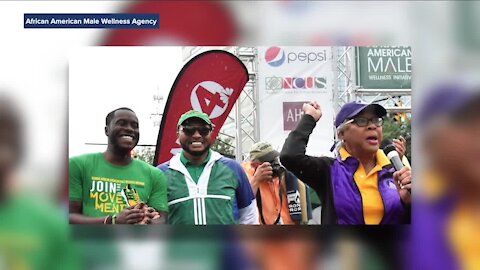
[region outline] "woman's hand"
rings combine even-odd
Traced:
[[[410,205],[411,203],[411,169],[408,167],[403,167],[402,169],[394,173],[393,176],[397,187],[399,191],[400,197],[402,201],[405,205]]]

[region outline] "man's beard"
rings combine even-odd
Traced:
[[[188,147],[188,145],[182,142],[180,142],[180,144],[183,150],[193,156],[201,156],[210,150],[210,145],[206,145],[205,149],[201,151],[191,151]]]

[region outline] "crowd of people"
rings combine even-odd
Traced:
[[[304,114],[297,127],[291,131],[280,153],[268,142],[258,142],[251,147],[248,160],[241,164],[213,150],[211,137],[214,126],[206,113],[191,110],[184,113],[177,122],[177,138],[183,150],[168,161],[155,167],[131,156],[131,152],[138,143],[140,134],[138,117],[131,109],[123,107],[110,112],[106,118],[105,134],[108,139],[107,150],[102,153],[92,153],[69,158],[69,219],[72,224],[183,224],[201,225],[224,224],[310,224],[314,223],[327,224],[404,224],[410,222],[411,197],[411,170],[407,161],[401,169],[396,170],[381,148],[383,118],[386,114],[385,108],[378,104],[346,103],[336,115],[335,124],[339,141],[335,146],[336,157],[313,157],[305,154],[309,137],[322,115],[321,105],[313,101],[303,105]],[[404,159],[406,141],[402,138],[393,141],[395,148]],[[312,199],[318,196],[319,202],[318,208],[319,216],[312,215]]]

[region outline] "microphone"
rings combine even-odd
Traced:
[[[404,167],[404,166],[397,151],[396,150],[394,145],[390,142],[388,142],[383,148],[384,153],[385,153],[393,165],[396,171],[398,171]]]

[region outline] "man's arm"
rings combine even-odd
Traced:
[[[255,171],[253,176],[249,180],[254,194],[257,194],[258,189],[260,184],[265,182],[270,181],[274,178],[272,177],[273,173],[273,170],[269,162],[265,162],[260,165],[259,165]]]
[[[147,224],[167,224],[168,207],[167,200],[168,202],[167,193],[167,181],[165,173],[159,168],[153,167],[152,177],[152,190],[148,201],[149,211],[152,214],[147,214],[149,217],[149,221],[147,221]]]
[[[113,220],[113,215],[108,215],[101,217],[89,217],[82,214],[82,201],[69,201],[69,220],[70,224],[112,224]],[[115,220],[115,224],[134,224],[140,222],[144,217],[144,211],[139,209],[126,208],[116,216]]]
[[[234,170],[237,178],[238,184],[236,191],[236,196],[239,212],[239,217],[238,224],[259,224],[259,215],[255,197],[251,186],[247,176],[241,165],[231,159],[229,167]]]
[[[82,202],[80,201],[69,201],[69,220],[70,224],[103,224],[107,216],[103,217],[87,217],[82,215]],[[110,217],[110,221],[111,223],[111,219]]]
[[[258,209],[256,203],[256,199],[252,200],[251,204],[246,207],[242,208],[239,209],[239,213],[240,215],[239,220],[239,224],[258,225],[259,223],[259,216]]]

